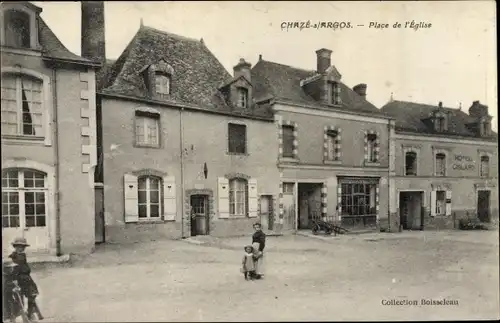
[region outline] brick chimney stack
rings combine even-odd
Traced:
[[[323,48],[316,51],[317,57],[317,72],[321,74],[325,73],[325,72],[331,65],[331,55],[332,51],[328,49]]]
[[[474,101],[472,105],[469,109],[469,115],[474,118],[478,119],[489,115],[487,106],[480,103],[480,101]]]
[[[244,76],[250,83],[251,81],[251,74],[250,67],[251,69],[251,64],[247,62],[242,58],[241,57],[238,63],[238,64],[233,67],[234,75],[235,79],[236,78],[240,76]]]
[[[362,83],[353,87],[353,91],[355,92],[362,97],[366,99],[366,95],[367,85],[363,83]]]
[[[105,63],[106,58],[105,47],[105,30],[104,7],[104,1],[81,1],[81,56],[95,61],[101,63]]]

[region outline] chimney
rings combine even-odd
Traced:
[[[101,63],[105,63],[106,58],[105,49],[105,31],[104,8],[104,1],[81,1],[81,56],[95,61]]]
[[[362,83],[353,87],[354,92],[355,92],[359,95],[364,98],[366,98],[366,95],[367,85],[363,83]]]
[[[235,78],[242,76],[244,76],[250,83],[251,81],[251,74],[250,70],[251,64],[247,62],[242,58],[240,58],[239,62],[233,69]]]
[[[439,101],[438,106],[440,108],[444,107],[443,106],[442,101]]]
[[[480,101],[474,101],[472,105],[469,109],[469,114],[471,117],[479,119],[479,118],[483,117],[488,116],[488,108],[487,106],[480,103]]]
[[[317,57],[317,72],[321,74],[323,74],[331,65],[331,55],[332,51],[328,49],[323,48],[316,51]]]

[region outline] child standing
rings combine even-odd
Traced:
[[[242,271],[246,280],[252,280],[255,276],[255,268],[254,253],[254,249],[251,245],[247,245],[244,249],[245,253],[242,260]]]
[[[29,245],[25,238],[17,238],[11,243],[15,250],[13,253],[9,256],[16,265],[15,272],[15,277],[17,278],[17,282],[21,290],[21,294],[27,298],[28,305],[27,312],[29,319],[33,318],[34,314],[37,314],[39,320],[44,319],[37,305],[35,300],[39,292],[36,284],[31,277],[31,269],[27,261],[25,250]]]

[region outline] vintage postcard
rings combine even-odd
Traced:
[[[74,2],[6,1],[0,3],[3,322],[124,322],[481,320],[500,319],[496,14],[495,1],[93,1]]]

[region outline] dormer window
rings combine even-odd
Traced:
[[[248,104],[248,91],[247,89],[242,87],[238,87],[237,90],[237,94],[238,98],[237,105],[239,108],[247,108]]]
[[[439,116],[437,117],[436,118],[436,131],[440,132],[444,132],[446,128],[445,127],[445,120],[444,116]]]
[[[490,136],[491,130],[491,123],[487,120],[482,120],[480,124],[480,136],[485,137]]]
[[[170,93],[171,86],[171,81],[170,76],[163,73],[156,73],[155,76],[155,87],[156,95],[160,98],[167,98]]]
[[[8,10],[4,12],[4,30],[5,34],[4,42],[6,46],[14,47],[19,48],[31,48],[30,25],[30,15],[22,11],[14,10]]]
[[[338,105],[341,104],[340,91],[340,86],[337,82],[333,82],[330,86],[330,103],[334,105]]]

